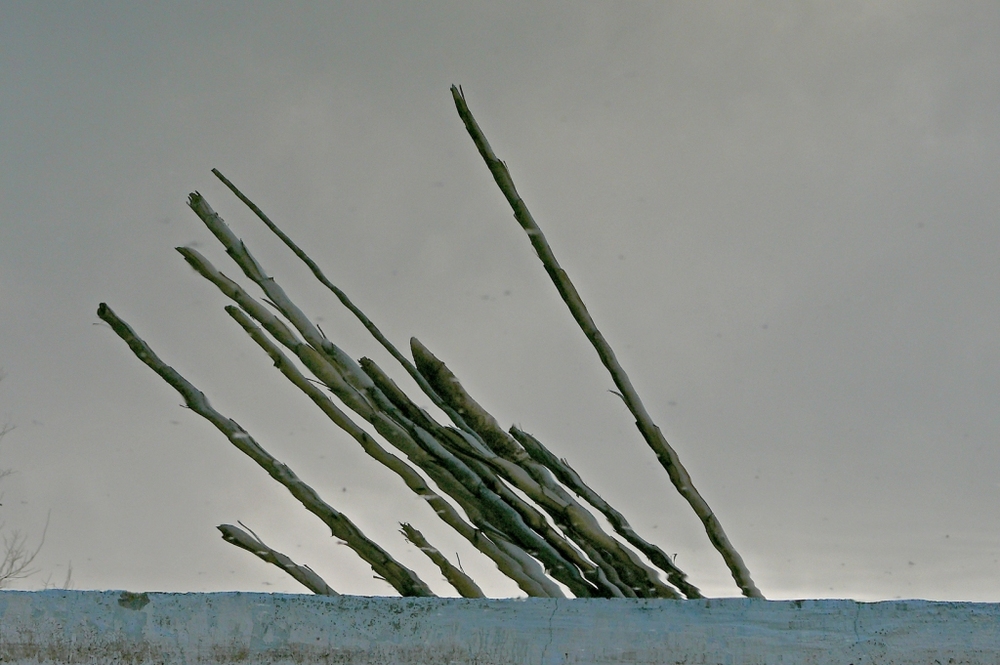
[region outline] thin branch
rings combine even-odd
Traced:
[[[39,544],[34,550],[29,550],[27,546],[27,536],[18,530],[14,530],[3,537],[4,551],[4,556],[0,564],[0,589],[8,586],[12,581],[29,577],[38,571],[31,567],[44,544],[50,520],[50,514],[47,518]]]
[[[67,572],[61,585],[56,585],[51,582],[52,574],[50,573],[42,584],[42,590],[54,589],[67,590],[72,588],[72,572],[73,574],[72,562],[70,561],[67,565]]]
[[[267,545],[250,530],[250,534],[238,527],[227,524],[222,524],[217,527],[222,534],[222,538],[229,543],[250,552],[265,562],[270,563],[283,570],[312,592],[319,595],[335,596],[340,595],[308,566],[296,564],[292,559]]]
[[[649,415],[626,373],[619,363],[611,347],[600,332],[568,275],[559,265],[549,244],[518,193],[505,163],[496,156],[468,107],[463,92],[453,85],[451,89],[457,110],[477,148],[511,207],[516,220],[524,230],[543,265],[574,318],[594,347],[635,419],[638,428],[666,471],[675,487],[687,501],[702,522],[710,540],[722,556],[737,584],[747,597],[762,597],[741,557],[730,542],[715,514],[694,486],[690,477],[677,456]]]
[[[383,578],[404,596],[434,596],[428,586],[412,571],[395,561],[390,554],[365,536],[355,524],[321,499],[314,489],[305,483],[286,465],[278,461],[264,449],[240,426],[211,407],[205,395],[170,366],[166,365],[140,337],[105,304],[101,303],[97,312],[129,346],[135,355],[182,395],[188,407],[210,422],[226,436],[235,447],[252,459],[277,481],[286,487],[303,506],[318,517],[330,528],[333,535],[343,540]]]
[[[192,192],[187,203],[224,246],[228,255],[240,266],[246,276],[255,282],[301,334],[307,343],[333,363],[350,385],[359,390],[370,391],[375,390],[372,381],[350,357],[319,333],[315,326],[289,298],[273,278],[269,277],[244,244],[212,208],[200,193]],[[595,590],[580,574],[578,570],[569,563],[540,536],[525,525],[520,517],[505,502],[487,489],[476,474],[472,472],[460,461],[421,430],[423,437],[421,445],[429,445],[434,450],[433,454],[444,462],[451,473],[482,501],[490,521],[503,527],[516,543],[544,562],[554,577],[568,586],[578,596],[592,596]],[[388,440],[399,436],[398,425],[379,413],[375,413],[369,420]]]

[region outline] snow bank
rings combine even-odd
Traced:
[[[0,591],[0,662],[149,663],[401,663],[551,664],[564,663],[722,663],[729,665],[768,663],[905,664],[953,663],[995,665],[1000,662],[1000,604],[930,602],[918,600],[869,603],[840,600],[771,601],[743,599],[685,600],[489,600],[332,597],[247,593],[178,594],[49,590],[42,592]]]

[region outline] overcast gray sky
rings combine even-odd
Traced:
[[[340,592],[387,595],[393,591],[210,425],[180,406],[180,397],[136,359],[94,312],[104,300],[169,362],[367,532],[444,594],[450,591],[435,569],[397,533],[398,521],[411,520],[496,596],[519,591],[295,392],[222,310],[226,299],[189,269],[172,247],[193,244],[233,277],[239,273],[184,201],[197,188],[330,337],[356,358],[367,354],[401,377],[374,342],[209,172],[218,167],[297,239],[399,346],[413,334],[445,360],[498,421],[534,432],[668,553],[708,595],[738,595],[723,563],[643,442],[599,361],[562,304],[456,115],[448,86],[462,84],[469,104],[648,406],[768,597],[917,598],[1000,601],[1000,268],[1000,5],[994,2],[362,3],[233,2],[0,2],[0,368],[0,419],[17,425],[0,446],[0,464],[17,472],[3,481],[3,523],[37,538],[51,515],[38,573],[21,587],[61,582],[71,563],[75,588],[189,591],[234,590],[301,591],[284,573],[223,542],[214,525],[242,520],[272,545],[316,569]]]

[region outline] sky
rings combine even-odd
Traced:
[[[239,520],[343,593],[392,596],[394,591],[209,424],[198,417],[95,316],[105,301],[162,357],[347,516],[443,595],[454,595],[432,564],[398,534],[399,522],[410,521],[495,597],[520,591],[290,386],[223,311],[226,299],[188,267],[173,247],[194,246],[230,276],[242,276],[185,201],[199,190],[295,301],[351,356],[371,356],[405,386],[403,371],[211,173],[216,167],[268,213],[402,349],[413,335],[451,366],[471,394],[505,426],[517,424],[547,443],[711,596],[739,595],[724,564],[636,430],[609,377],[554,289],[456,115],[449,87],[462,84],[469,105],[640,394],[767,597],[1000,601],[1000,186],[1000,5],[993,2],[434,2],[1,2],[0,14],[0,421],[16,426],[0,443],[3,530],[44,542],[26,590],[69,583],[76,589],[304,591],[290,576],[223,541],[214,526]]]

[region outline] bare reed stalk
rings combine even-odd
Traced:
[[[561,596],[558,586],[523,565],[517,566],[510,557],[522,562],[530,557],[512,552],[514,545],[506,546],[496,540],[500,534],[506,534],[557,571],[557,579],[565,580],[575,593],[588,593],[582,579],[575,582],[569,565],[536,534],[531,533],[515,512],[493,493],[459,460],[438,443],[433,441],[426,433],[412,435],[378,409],[343,378],[338,367],[308,344],[303,343],[270,311],[251,297],[237,284],[215,269],[208,260],[193,249],[177,248],[189,264],[252,315],[277,339],[296,354],[303,363],[346,405],[375,426],[379,433],[429,473],[436,483],[457,500],[483,532],[487,533],[499,550],[484,541],[478,531],[471,532],[458,526],[458,530],[480,548],[489,548],[488,555],[530,595]],[[337,416],[335,422],[353,434],[349,418]],[[303,378],[304,390],[312,389],[309,396],[324,395]],[[284,371],[295,366],[275,360],[277,366]],[[260,344],[267,338],[253,337]],[[316,402],[326,411],[324,403]],[[493,524],[501,527],[499,534]]]
[[[415,366],[410,363],[349,298],[343,291],[331,283],[316,263],[257,206],[217,169],[213,169],[213,173],[242,201],[257,215],[259,219],[289,247],[310,269],[318,280],[331,291],[362,323],[369,331],[410,374],[437,406],[447,413],[458,426],[478,439],[483,433],[482,429],[469,427],[460,413],[455,411],[452,404],[441,398]],[[613,585],[606,579],[596,575],[594,567],[577,555],[575,551],[567,550],[568,545],[553,533],[539,514],[530,519],[527,507],[518,497],[509,495],[504,499],[514,506],[536,531],[540,530],[562,555],[581,568],[587,578],[608,590],[614,595],[620,595],[617,591],[620,586],[625,595],[634,595],[629,586]],[[660,586],[655,595],[675,597],[673,590],[657,585],[654,577],[654,586]],[[599,556],[595,559],[601,561],[604,572],[617,579],[618,575],[605,564]],[[517,451],[522,463],[530,458],[522,451]],[[550,482],[548,487],[559,493],[563,489]],[[510,436],[495,426],[501,435],[509,440]],[[635,559],[630,557],[629,563],[634,565]],[[495,492],[499,488],[495,485],[491,485]],[[430,419],[423,413],[425,422]],[[543,526],[539,529],[539,519]],[[568,497],[563,491],[564,500]],[[483,479],[490,481],[488,476]]]
[[[303,337],[308,344],[328,358],[342,374],[344,379],[356,389],[363,390],[371,385],[370,380],[350,357],[324,336],[302,311],[287,295],[274,279],[268,276],[243,243],[198,192],[190,193],[188,204],[225,248],[226,252],[237,264],[246,275],[260,287],[271,302]]]
[[[407,540],[427,555],[439,568],[444,576],[461,595],[466,598],[482,598],[487,597],[471,577],[455,566],[439,551],[429,544],[421,532],[407,523],[401,523],[401,532]]]
[[[703,524],[709,539],[722,556],[738,586],[746,597],[762,597],[741,557],[730,542],[715,514],[694,486],[692,480],[676,454],[650,416],[610,346],[597,327],[571,280],[559,264],[545,237],[518,193],[505,163],[496,156],[468,107],[463,92],[453,85],[451,89],[457,110],[477,148],[502,192],[511,206],[516,219],[528,236],[531,243],[562,298],[569,308],[574,318],[594,347],[635,419],[638,429],[666,471],[675,487],[690,505]]]
[[[296,564],[292,559],[267,545],[251,531],[250,533],[232,525],[224,524],[217,527],[222,534],[222,538],[227,542],[235,546],[250,552],[264,561],[272,564],[283,570],[315,594],[322,595],[335,596],[340,595],[308,566]]]
[[[475,442],[463,437],[460,432],[443,427],[432,420],[423,410],[416,406],[374,362],[364,357],[360,362],[363,369],[399,411],[401,417],[407,419],[423,428],[463,461],[472,470],[477,473],[483,482],[517,512],[528,526],[540,535],[568,561],[580,569],[584,576],[607,596],[618,597],[630,595],[627,587],[621,589],[607,578],[617,576],[612,570],[609,576],[584,557],[559,533],[551,526],[542,514],[510,489],[484,461],[495,456],[491,451],[475,446]]]
[[[510,434],[499,427],[495,418],[471,397],[448,367],[414,337],[410,345],[417,367],[435,389],[479,434],[495,454],[485,457],[483,461],[548,512],[560,527],[580,546],[589,552],[597,552],[601,556],[591,558],[613,567],[614,573],[602,566],[609,578],[620,578],[626,584],[625,595],[644,597],[655,596],[673,598],[679,597],[675,590],[662,583],[656,571],[646,566],[636,554],[603,531],[591,512],[581,505],[554,480],[547,468],[533,460]]]
[[[336,384],[345,382],[357,392],[344,391],[353,398],[345,403],[372,423],[382,436],[395,445],[397,440],[412,434],[422,447],[430,452],[470,491],[478,498],[486,512],[487,519],[508,534],[515,543],[543,562],[553,577],[569,587],[576,596],[589,597],[598,591],[540,535],[526,525],[520,515],[483,483],[482,479],[423,430],[410,433],[382,413],[366,397],[360,397],[362,392],[370,394],[374,388],[372,381],[350,357],[328,340],[289,298],[273,278],[269,277],[250,252],[200,194],[194,191],[189,197],[189,205],[226,249],[226,253],[239,265],[245,275],[260,286],[269,299],[303,336],[308,345],[327,358],[342,376],[342,381],[333,377]],[[325,368],[321,363],[314,366],[308,360],[311,353],[299,356],[314,373]],[[342,400],[341,386],[329,385]],[[185,258],[193,252],[186,250]],[[325,384],[325,377],[317,375]]]
[[[211,407],[205,395],[170,366],[166,365],[140,337],[105,304],[101,302],[97,313],[128,345],[135,355],[182,395],[187,407],[210,422],[225,435],[235,447],[252,459],[273,478],[286,487],[304,507],[318,517],[331,529],[331,533],[342,540],[373,568],[376,574],[383,578],[403,596],[434,596],[428,586],[412,571],[395,561],[391,555],[365,536],[362,531],[347,518],[321,499],[314,489],[305,483],[286,465],[280,462],[264,449],[238,424]]]
[[[398,350],[360,308],[355,305],[344,291],[330,282],[319,266],[252,201],[245,195],[217,169],[212,169],[212,173],[231,190],[233,194],[252,210],[256,215],[299,259],[303,261],[320,283],[333,293],[340,301],[362,324],[369,332],[404,368],[433,403],[445,412],[457,426],[471,433],[459,415],[438,396],[406,356]]]
[[[414,437],[385,419],[371,404],[379,399],[368,401],[343,379],[338,369],[324,356],[302,341],[270,310],[247,294],[244,289],[217,270],[204,256],[190,248],[178,247],[178,251],[196,271],[215,285],[265,328],[271,335],[289,349],[346,405],[374,425],[387,440],[428,473],[437,485],[458,501],[479,529],[475,529],[464,522],[447,503],[435,507],[436,513],[497,564],[498,568],[516,582],[530,596],[562,597],[562,592],[544,574],[537,565],[528,564],[533,559],[513,544],[498,542],[506,537],[483,515],[490,512],[473,489],[471,491],[448,470],[449,459],[442,460],[419,445]],[[302,390],[340,427],[357,440],[369,454],[402,477],[412,490],[425,497],[422,477],[383,449],[363,430],[358,427],[329,400],[326,395],[299,373],[293,364],[283,359],[266,337],[257,334],[239,310],[227,308],[229,312],[273,359],[277,367]]]
[[[270,357],[276,368],[311,399],[335,424],[358,442],[366,453],[402,478],[410,490],[425,500],[441,519],[497,564],[498,568],[517,583],[528,594],[534,596],[551,596],[553,592],[558,593],[558,587],[535,578],[523,570],[519,563],[478,530],[463,519],[453,506],[431,489],[420,474],[402,460],[389,452],[338,408],[320,389],[306,378],[240,309],[230,306],[225,309]],[[461,485],[432,468],[428,473],[443,487],[458,495],[467,511],[475,515],[475,498],[468,494]],[[404,449],[423,468],[431,467],[429,456],[414,444]],[[301,343],[301,347],[311,348]]]
[[[651,562],[666,573],[669,581],[682,591],[688,599],[703,598],[699,589],[686,580],[686,576],[663,550],[640,537],[634,530],[623,515],[609,504],[585,483],[566,461],[556,458],[537,438],[513,426],[510,430],[511,435],[524,446],[529,455],[552,471],[563,484],[604,514],[616,532],[649,558]]]

